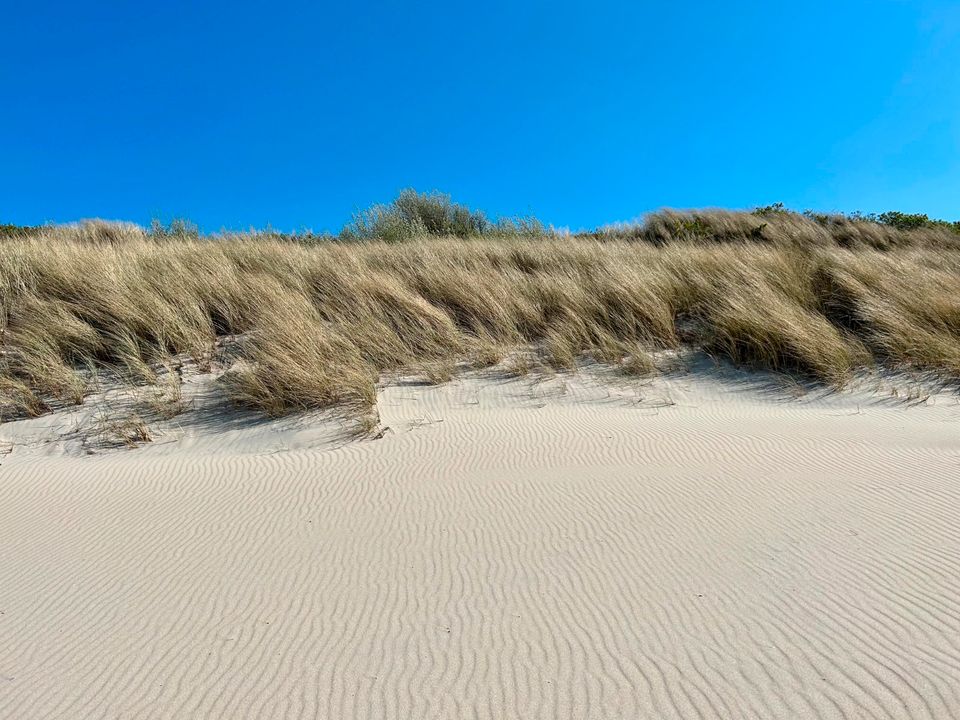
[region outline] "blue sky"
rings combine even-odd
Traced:
[[[3,3],[4,40],[0,45],[0,221],[26,224],[94,217],[137,221],[188,217],[207,229],[256,227],[337,229],[360,207],[391,199],[400,188],[439,189],[494,215],[535,214],[546,222],[575,229],[631,219],[658,207],[748,207],[780,201],[797,208],[877,211],[896,209],[960,220],[960,4],[953,2],[488,2],[482,3],[104,2]]]

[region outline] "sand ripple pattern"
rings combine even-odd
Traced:
[[[266,455],[116,453],[85,459],[7,457],[0,471],[0,718],[956,718],[960,711],[960,415],[887,408],[854,414],[820,406],[747,405],[735,399],[653,411],[604,402],[509,403],[483,396],[459,405],[459,390],[405,388],[384,399],[384,414],[396,432],[323,452],[302,450]]]

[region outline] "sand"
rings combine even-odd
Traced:
[[[1,426],[0,503],[0,718],[960,718],[960,408],[956,394],[877,386],[836,394],[794,394],[762,378],[732,372],[674,375],[647,383],[615,384],[587,373],[543,379],[464,377],[438,387],[392,384],[379,396],[381,439],[346,439],[336,418],[309,417],[270,422],[228,417],[200,406],[169,423],[149,446],[133,450],[96,449],[77,436],[75,412]]]

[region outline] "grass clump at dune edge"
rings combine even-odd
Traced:
[[[947,224],[904,227],[841,216],[808,217],[774,208],[756,214],[719,211],[655,213],[644,224],[573,235],[554,234],[533,223],[491,221],[440,196],[406,196],[357,220],[339,242],[304,241],[270,232],[203,237],[194,232],[146,230],[130,224],[94,222],[7,232],[0,245],[0,419],[42,414],[58,404],[82,402],[87,391],[80,368],[113,368],[143,384],[159,382],[154,368],[172,355],[187,354],[207,365],[217,338],[236,336],[236,362],[223,374],[222,387],[234,401],[272,415],[336,405],[363,412],[373,405],[380,372],[421,368],[433,382],[445,381],[459,361],[482,366],[537,350],[544,364],[569,370],[584,353],[638,375],[654,371],[649,353],[660,349],[699,348],[742,365],[797,374],[840,386],[858,369],[872,365],[921,368],[960,377],[960,238]]]

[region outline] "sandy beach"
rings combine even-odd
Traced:
[[[202,400],[168,427],[153,444],[134,450],[90,450],[69,431],[75,421],[63,413],[2,426],[0,536],[0,718],[947,718],[960,716],[960,445],[957,396],[884,387],[795,394],[744,372],[671,375],[644,383],[613,383],[587,373],[518,379],[471,375],[440,386],[395,383],[379,390],[380,438],[350,440],[334,418],[211,422]]]
[[[5,3],[0,68],[6,110],[0,121],[0,720],[960,720],[960,9],[960,2],[816,3],[122,3]]]

